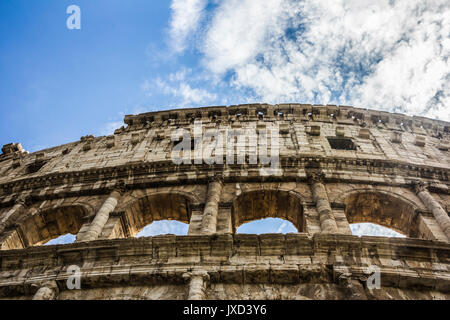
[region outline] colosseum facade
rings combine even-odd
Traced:
[[[32,153],[26,152],[19,142],[3,146],[0,160],[0,299],[300,299],[450,299],[450,181],[450,123],[431,119],[343,106],[291,104],[252,104],[231,106],[173,110],[126,116],[124,125],[109,136],[84,136],[78,141]],[[299,232],[283,234],[241,234],[235,232],[241,224],[269,217],[285,219],[292,223]],[[175,220],[189,224],[188,236],[170,234],[151,237],[135,237],[144,227],[157,220]],[[404,238],[353,236],[349,224],[368,222],[384,226],[403,234]],[[190,148],[181,150],[182,161],[174,161],[174,151],[181,142],[174,139],[179,131],[187,135]],[[75,243],[60,245],[44,245],[50,240],[66,234],[76,235]],[[195,128],[199,123],[202,149],[215,150],[208,156],[198,156]],[[226,133],[224,153],[217,152],[217,136],[208,137],[207,132]],[[270,161],[264,163],[256,155],[263,146]],[[244,139],[228,139],[229,132],[244,133]],[[80,276],[78,286],[68,286],[75,274]],[[379,286],[368,285],[374,275],[379,277]],[[263,132],[267,139],[259,140]],[[276,135],[277,145],[271,143]]]

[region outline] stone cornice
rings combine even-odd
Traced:
[[[278,104],[274,105],[264,104],[242,104],[244,105],[219,106],[185,109],[176,109],[138,114],[125,116],[124,123],[128,125],[128,129],[139,129],[146,126],[150,126],[154,123],[179,123],[190,122],[195,119],[201,119],[207,121],[243,121],[255,119],[292,119],[309,120],[330,122],[349,121],[353,121],[357,124],[362,123],[377,125],[386,125],[390,124],[397,125],[399,129],[406,126],[411,126],[435,127],[436,130],[444,132],[446,127],[450,127],[449,122],[422,117],[406,115],[353,107],[349,106],[297,104]]]
[[[207,183],[212,171],[219,176],[223,175],[224,182],[255,181],[307,181],[306,171],[320,169],[325,175],[324,181],[332,182],[335,180],[357,183],[365,180],[360,177],[375,175],[382,175],[389,176],[394,180],[401,178],[402,182],[389,181],[390,185],[396,184],[407,186],[414,180],[418,178],[438,182],[443,186],[449,184],[450,169],[410,164],[406,162],[374,159],[331,158],[309,156],[305,157],[284,157],[280,159],[280,165],[284,170],[283,176],[260,176],[258,165],[186,165],[175,165],[171,161],[131,163],[121,166],[51,174],[15,180],[7,183],[0,184],[0,199],[16,194],[27,192],[31,193],[35,198],[42,194],[53,194],[55,190],[66,196],[72,193],[73,187],[76,186],[75,195],[105,193],[113,187],[117,181],[125,181],[128,188],[141,188],[164,185],[189,184]],[[435,192],[449,193],[448,187],[443,189],[437,185],[429,187]],[[167,175],[177,173],[177,180],[168,182]],[[249,170],[248,176],[243,177],[240,173],[242,169]],[[345,177],[332,178],[340,173],[350,175]],[[383,180],[371,182],[377,184],[383,184]],[[43,192],[46,187],[48,192]],[[229,172],[225,176],[224,171]],[[303,173],[299,177],[299,171]],[[8,202],[13,200],[8,198]]]

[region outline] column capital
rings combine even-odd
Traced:
[[[33,300],[52,300],[56,299],[56,298],[59,293],[59,288],[56,281],[52,280],[48,281],[44,281],[36,283],[34,283],[30,286],[37,288],[37,290],[33,298]]]
[[[127,186],[124,180],[121,180],[117,182],[112,189],[112,192],[116,192],[122,195],[127,191]]]
[[[323,183],[325,178],[325,174],[323,172],[319,171],[314,171],[316,172],[310,172],[308,175],[308,183],[310,184],[319,183]]]
[[[31,202],[31,197],[28,195],[20,194],[14,201],[15,204],[19,204],[25,207],[29,206]]]
[[[423,191],[428,191],[426,183],[420,180],[416,180],[411,182],[411,186],[415,193],[417,194]]]
[[[193,278],[195,277],[199,277],[203,279],[203,281],[209,281],[210,279],[209,273],[207,271],[201,270],[194,270],[183,273],[182,277],[186,280],[184,281],[189,281]]]
[[[222,174],[216,174],[213,176],[209,176],[207,179],[208,183],[217,182],[221,183],[222,185],[224,179]]]

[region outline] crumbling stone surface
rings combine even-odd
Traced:
[[[300,104],[251,105],[174,110],[125,116],[125,126],[106,137],[83,136],[79,141],[29,154],[17,143],[5,144],[0,155],[0,299],[323,299],[448,299],[450,290],[450,220],[449,215],[450,123],[441,121],[342,106],[316,106]],[[196,149],[188,150],[193,161],[174,164],[172,135],[178,128],[194,135],[195,126],[201,120],[203,133],[209,130],[255,132],[259,137],[269,125],[279,127],[279,167],[274,171],[268,171],[269,164],[248,162],[260,146],[244,145],[247,155],[239,162],[207,163],[205,159],[195,162]],[[298,233],[284,234],[237,234],[236,230],[241,224],[268,217],[279,218],[292,222]],[[188,236],[163,235],[147,238],[135,238],[146,225],[159,220],[175,220],[189,224]],[[407,238],[357,237],[351,235],[350,223],[371,222],[385,226],[404,234]],[[77,236],[75,244],[42,246],[50,240],[69,233]],[[203,148],[214,146],[215,141],[203,140]],[[373,276],[379,276],[379,286],[371,287]],[[78,279],[80,288],[71,287]],[[242,147],[242,140],[232,147]]]

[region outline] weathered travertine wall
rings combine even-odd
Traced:
[[[445,299],[449,297],[450,209],[449,179],[450,159],[450,123],[435,120],[340,106],[282,105],[257,104],[164,111],[124,117],[126,126],[107,137],[84,136],[80,141],[29,154],[18,144],[4,145],[0,158],[0,298],[65,299],[271,299]],[[199,120],[204,131],[253,129],[257,133],[273,124],[277,124],[280,141],[279,167],[275,174],[264,174],[265,164],[238,163],[208,164],[204,163],[176,164],[171,159],[174,146],[171,136],[177,128],[192,132]],[[241,235],[234,233],[241,224],[266,217],[278,217],[292,222],[299,234]],[[154,220],[174,219],[189,224],[189,236],[163,236],[136,240],[135,235]],[[386,226],[406,235],[408,239],[396,239],[352,236],[349,223],[370,222]],[[81,290],[69,290],[65,284],[67,268],[72,265],[81,267]],[[369,289],[366,284],[370,265],[381,268],[381,289]],[[49,240],[68,233],[77,235],[76,244],[57,246],[40,246]],[[255,150],[247,144],[247,160]],[[203,141],[203,148],[213,145],[214,141]]]

